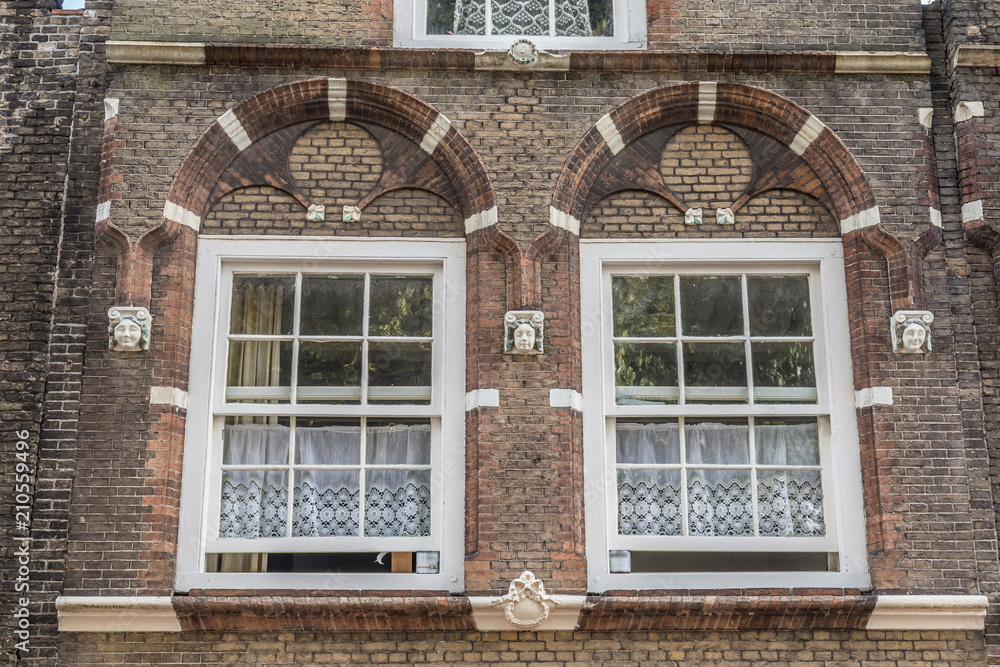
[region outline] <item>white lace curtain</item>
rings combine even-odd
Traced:
[[[549,4],[547,0],[456,0],[453,33],[459,35],[486,35],[486,2],[491,1],[491,35],[515,35],[538,36],[549,35]],[[555,36],[592,36],[592,31],[587,0],[555,0]]]
[[[281,470],[224,470],[222,474],[222,496],[220,514],[220,536],[247,538],[286,536],[289,484],[288,458],[289,428],[260,425],[236,425],[227,426],[223,465],[285,465]],[[360,427],[297,428],[297,451],[292,488],[292,536],[359,536],[361,470],[326,470],[308,467],[324,465],[360,465]],[[364,536],[417,536],[430,534],[430,471],[404,468],[429,463],[430,430],[428,425],[369,426],[368,465],[393,465],[394,469],[366,469]]]
[[[825,534],[822,490],[819,471],[785,468],[757,469],[756,500],[752,489],[747,424],[696,423],[685,426],[686,469],[672,468],[651,469],[625,468],[618,471],[618,513],[619,533],[625,535],[683,535],[682,475],[686,476],[688,521],[687,534],[703,536],[751,536],[755,534],[753,505],[756,501],[758,517],[756,534],[763,536],[820,536]],[[622,464],[680,464],[680,450],[678,424],[620,424],[617,430],[617,463]],[[816,424],[763,425],[755,427],[759,466],[814,466],[818,464]],[[698,468],[698,464],[725,465],[733,468]]]

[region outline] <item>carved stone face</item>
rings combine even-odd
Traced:
[[[926,339],[927,333],[925,328],[916,322],[913,322],[905,327],[900,338],[903,350],[910,353],[922,352]]]
[[[128,351],[137,349],[141,341],[142,334],[142,330],[138,323],[132,318],[122,318],[118,324],[114,327],[114,337],[115,341],[120,348]]]
[[[516,327],[513,333],[513,345],[518,351],[524,353],[529,352],[534,348],[536,335],[535,330],[528,322],[523,322]]]

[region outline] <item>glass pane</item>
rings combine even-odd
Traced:
[[[253,538],[285,536],[287,509],[287,475],[285,471],[239,470],[222,472],[222,481],[219,532],[219,537]]]
[[[233,285],[231,297],[230,326],[230,333],[235,334],[260,335],[291,335],[293,331],[295,276],[270,276],[238,274],[233,276]]]
[[[430,534],[430,470],[415,471],[399,470],[377,470],[367,472],[365,507],[365,536],[425,536]]]
[[[680,463],[679,427],[677,422],[647,424],[620,422],[616,425],[616,463],[639,464],[671,464]]]
[[[795,466],[820,464],[818,429],[816,420],[803,421],[785,420],[763,420],[758,418],[755,422],[754,430],[757,464],[762,465]]]
[[[682,330],[685,335],[696,336],[717,336],[740,335],[744,333],[743,327],[741,281],[739,276],[681,276],[680,287]]]
[[[588,2],[589,20],[593,36],[605,36],[610,37],[614,35],[613,4],[611,0],[591,0]]]
[[[812,334],[809,293],[809,282],[807,276],[748,276],[747,280],[750,332],[751,336],[808,336]]]
[[[292,341],[230,341],[227,368],[227,393],[226,400],[232,402],[288,402],[290,398]],[[253,387],[258,389],[229,392],[229,388],[241,387]]]
[[[755,388],[763,389],[770,388],[800,389],[805,388],[815,389],[816,383],[812,342],[753,342],[751,346]],[[757,392],[755,399],[759,402],[775,402],[782,403],[809,402],[813,403],[817,400],[815,391],[802,392],[792,391],[783,392],[774,390]]]
[[[821,477],[819,471],[791,470],[793,471],[758,471],[758,500],[759,530],[761,535],[772,536],[791,536],[814,537],[825,535],[825,525]]]
[[[326,395],[319,395],[314,391],[300,392],[301,397],[323,399],[333,402],[343,401],[360,402],[361,366],[361,342],[314,342],[304,341],[300,343],[299,356],[298,383],[299,387],[345,387],[358,388],[354,391],[330,392]]]
[[[426,34],[431,35],[438,35],[453,34],[455,22],[455,10],[456,0],[428,0],[427,5],[427,15]]]
[[[678,535],[682,533],[681,492],[681,472],[677,470],[651,470],[631,469],[618,471],[617,477],[618,497],[618,530],[620,535]]]
[[[675,337],[674,280],[672,276],[613,276],[612,281],[612,297],[614,313],[614,336],[623,337]]]
[[[696,421],[688,420],[685,424],[685,446],[687,463],[697,464],[749,465],[749,434],[747,421]]]
[[[689,533],[693,535],[706,536],[753,536],[753,516],[751,504],[750,477],[749,470],[696,470],[688,470]]]
[[[615,343],[615,368],[616,400],[618,404],[669,403],[676,403],[679,397],[676,348],[675,343]]]
[[[229,425],[224,428],[223,465],[278,465],[287,464],[290,431],[287,427],[250,424]]]
[[[367,427],[367,447],[366,451],[367,463],[378,465],[430,465],[430,453],[431,441],[429,424],[406,424],[369,421]]]
[[[455,0],[455,8],[452,24],[455,35],[486,35],[486,25],[485,0]],[[438,23],[442,24],[442,19],[438,19]],[[444,21],[448,20],[445,15]]]
[[[549,35],[549,8],[547,0],[490,0],[492,7],[492,35]]]
[[[363,334],[364,280],[363,276],[352,275],[340,276],[303,276],[302,283],[300,334],[305,335],[348,335],[359,336]]]
[[[359,423],[338,422],[323,420],[308,420],[300,418],[297,422],[295,460],[296,464],[333,465],[360,465],[360,440],[361,428]]]
[[[430,387],[432,380],[432,355],[430,343],[410,343],[376,342],[372,341],[369,346],[369,387]],[[419,392],[398,391],[378,395],[379,398],[390,401],[398,394],[397,400],[412,401]]]
[[[295,472],[295,482],[292,536],[357,536],[359,527],[359,472],[339,470],[304,470]]]
[[[602,35],[610,28],[611,10],[611,3],[607,1],[588,2],[588,0],[555,0],[556,36],[585,36]],[[598,33],[592,29],[596,20],[598,24]],[[599,16],[594,16],[595,12]]]
[[[371,276],[371,296],[369,330],[370,336],[417,336],[428,337],[432,336],[433,316],[433,279],[429,276]]]
[[[688,401],[725,403],[734,402],[746,402],[748,397],[746,388],[747,384],[744,343],[686,343],[683,348],[686,397]]]

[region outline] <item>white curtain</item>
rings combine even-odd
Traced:
[[[297,447],[295,479],[293,483],[292,536],[359,536],[360,502],[360,471],[311,469],[309,465],[358,465],[360,461],[360,426],[335,426],[331,427],[296,429]],[[430,471],[406,469],[406,465],[425,465],[430,460],[430,428],[426,425],[369,426],[367,464],[400,466],[395,469],[366,470],[365,536],[430,535]],[[285,537],[289,481],[285,470],[223,470],[220,537]],[[226,426],[224,465],[287,465],[289,430],[284,427],[256,425]]]
[[[459,35],[486,35],[486,2],[491,1],[492,35],[506,35],[547,36],[549,32],[549,0],[456,0],[455,7],[453,33]],[[556,0],[556,36],[592,36],[588,0]]]
[[[703,422],[685,425],[685,445],[687,465],[688,534],[703,536],[754,536],[748,429],[747,424],[727,424]],[[821,479],[819,470],[772,469],[757,471],[758,534],[764,536],[822,536],[825,532]],[[631,468],[618,470],[619,533],[625,535],[681,535],[682,480],[680,470]],[[757,464],[763,466],[798,466],[819,465],[816,423],[758,426],[754,429],[758,453]],[[618,464],[675,464],[680,462],[677,424],[620,424],[617,429],[616,455]],[[699,464],[739,466],[731,469],[698,468]]]

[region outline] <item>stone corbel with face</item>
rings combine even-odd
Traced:
[[[108,331],[109,339],[109,349],[118,352],[132,352],[145,351],[149,349],[151,325],[151,315],[145,307],[113,307],[108,311],[109,323]]]
[[[902,310],[894,313],[890,321],[890,327],[893,350],[898,354],[924,354],[931,352],[931,338],[930,325],[935,317],[930,311],[916,311]]]
[[[543,353],[543,332],[544,316],[541,311],[508,311],[504,318],[504,352],[512,354],[537,355]]]

